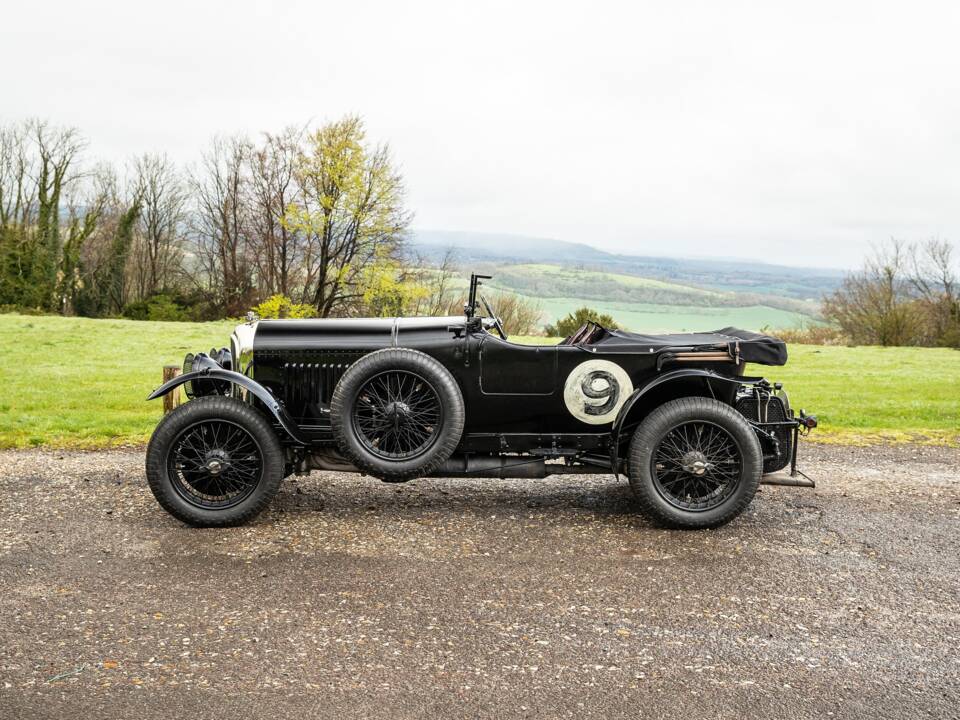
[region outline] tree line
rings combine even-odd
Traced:
[[[823,299],[822,310],[824,317],[838,329],[838,340],[846,343],[891,346],[923,346],[960,347],[960,290],[953,253],[953,245],[947,240],[936,238],[915,244],[893,239],[875,249],[859,271],[848,275],[838,290]]]
[[[194,167],[182,168],[163,155],[147,154],[133,159],[123,168],[88,161],[86,140],[76,129],[59,127],[38,119],[0,127],[0,308],[99,317],[204,320],[238,316],[255,307],[262,316],[440,315],[462,313],[463,290],[450,254],[435,264],[410,255],[406,242],[412,216],[406,208],[404,181],[386,145],[369,142],[361,118],[349,116],[314,128],[291,128],[257,138],[221,137],[213,140]],[[891,241],[877,249],[861,268],[821,301],[822,315],[831,324],[788,334],[790,339],[886,345],[932,345],[960,347],[960,291],[951,242],[935,239],[920,244]],[[518,296],[500,293],[494,303],[511,333],[532,334],[540,330],[541,308]]]
[[[107,164],[86,162],[87,142],[76,129],[59,127],[37,120],[0,127],[0,306],[96,317],[124,315],[141,319],[209,319],[235,316],[275,296],[274,305],[295,304],[316,316],[420,312],[451,304],[450,267],[430,268],[405,256],[405,242],[412,214],[405,208],[403,179],[386,145],[369,143],[361,118],[350,116],[314,129],[289,129],[254,140],[242,137],[218,138],[212,141],[194,168],[182,169],[164,155],[142,155],[122,170]]]

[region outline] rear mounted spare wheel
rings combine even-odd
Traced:
[[[331,403],[332,431],[341,451],[363,472],[389,482],[401,482],[430,474],[452,455],[462,436],[465,414],[462,396],[453,375],[435,359],[421,352],[403,348],[388,348],[368,354],[350,366],[336,386]]]

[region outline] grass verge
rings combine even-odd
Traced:
[[[95,448],[145,444],[161,414],[160,401],[146,403],[148,393],[160,383],[162,365],[181,362],[184,353],[227,344],[233,323],[165,323],[0,314],[0,447]],[[751,367],[748,371],[784,383],[794,405],[819,415],[822,426],[811,436],[818,441],[865,444],[888,441],[960,446],[960,352],[945,349],[812,346],[790,346],[791,362],[784,368]],[[531,342],[549,343],[557,340],[530,337]]]

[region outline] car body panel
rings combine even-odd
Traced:
[[[314,444],[330,443],[329,403],[335,386],[349,365],[367,353],[387,347],[404,347],[424,352],[439,361],[454,376],[464,398],[467,414],[461,450],[478,451],[488,446],[490,435],[549,436],[554,443],[561,436],[593,436],[609,434],[628,396],[664,372],[659,360],[673,346],[645,347],[640,352],[626,353],[622,343],[610,346],[577,344],[525,345],[504,340],[485,329],[479,320],[471,323],[461,317],[257,321],[252,344],[252,363],[242,371],[271,391]],[[731,362],[690,363],[728,377],[737,377],[742,366],[731,358]],[[578,385],[570,379],[586,368],[592,375]],[[730,403],[733,390],[718,390]]]

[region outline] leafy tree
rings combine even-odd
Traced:
[[[546,325],[545,330],[546,335],[552,337],[566,337],[570,335],[586,323],[591,321],[609,329],[616,329],[620,327],[610,315],[602,314],[591,308],[584,306],[569,314],[565,317],[557,321],[556,325]]]
[[[375,253],[373,260],[364,266],[358,275],[357,283],[362,293],[362,313],[382,317],[394,317],[412,314],[413,309],[429,296],[429,289],[423,285],[397,260],[389,256],[387,249],[381,249]]]
[[[404,188],[401,175],[394,165],[386,146],[368,146],[363,123],[358,117],[352,116],[326,125],[308,136],[305,150],[299,159],[297,173],[301,194],[298,200],[290,205],[284,219],[287,227],[305,236],[304,261],[304,285],[307,296],[322,318],[337,312],[344,313],[362,302],[364,291],[364,268],[388,257],[397,260],[411,217],[404,209]]]

